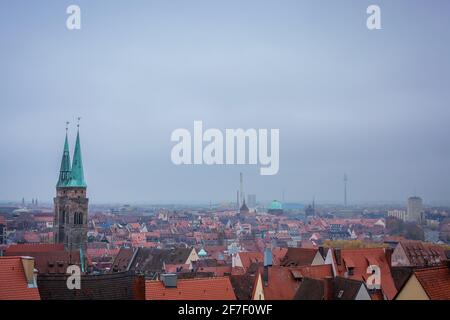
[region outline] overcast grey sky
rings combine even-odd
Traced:
[[[65,120],[71,120],[70,140],[72,153],[75,140],[75,118],[82,116],[81,139],[88,192],[92,202],[223,201],[234,201],[240,170],[245,173],[245,191],[267,200],[280,198],[284,187],[287,201],[309,201],[315,195],[318,201],[343,201],[343,174],[349,175],[349,201],[403,201],[415,191],[427,201],[450,201],[450,89],[450,2],[445,0],[423,1],[340,0],[320,1],[205,0],[139,1],[46,1],[2,0],[0,6],[0,201],[35,197],[48,202],[54,195],[63,145]],[[193,129],[193,120],[202,120],[206,128],[280,128],[280,170],[277,176],[259,176],[259,166],[174,166],[170,159],[170,133],[177,128]],[[65,27],[67,5],[76,3],[82,8],[82,30],[69,32]],[[382,30],[370,31],[366,28],[366,7],[374,2],[382,8]]]

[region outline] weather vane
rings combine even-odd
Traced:
[[[78,121],[77,126],[79,129],[81,117],[78,117],[77,119]]]
[[[66,123],[66,131],[68,131],[68,127],[70,123],[68,120]]]

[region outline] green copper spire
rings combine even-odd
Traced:
[[[69,186],[72,187],[87,187],[86,183],[84,179],[84,174],[82,160],[80,141],[79,132],[79,123],[78,125],[78,129],[75,148],[74,153],[72,164],[71,179]]]
[[[66,132],[64,148],[61,164],[59,178],[57,185],[57,187],[67,187],[71,180],[71,168],[70,157],[68,139],[67,132],[68,128],[66,126]]]

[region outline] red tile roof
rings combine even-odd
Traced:
[[[292,300],[300,285],[300,282],[296,280],[292,274],[290,269],[286,267],[276,266],[272,266],[268,268],[268,281],[266,285],[264,278],[264,268],[260,268],[259,273],[260,274],[263,286],[264,298],[266,300]]]
[[[26,279],[21,257],[13,256],[15,257],[0,257],[0,300],[40,300],[39,292],[37,288],[28,288],[28,284]]]
[[[229,277],[218,277],[216,278],[205,278],[183,279],[178,279],[176,288],[166,288],[161,280],[146,280],[145,285],[145,294],[146,300],[237,300],[231,284]]]
[[[423,269],[419,269],[414,272],[416,277],[431,300],[450,300],[450,269],[446,265],[441,267],[435,267]]]
[[[306,266],[298,267],[294,267],[290,268],[294,278],[299,279],[307,277],[309,278],[318,279],[323,279],[329,277],[333,277],[333,275],[332,266],[327,264],[327,265]]]
[[[441,265],[446,258],[445,252],[444,248],[438,245],[431,244],[418,241],[413,241],[409,240],[407,241],[401,241],[400,244],[404,250],[405,253],[412,266],[424,267],[429,266],[436,266]]]
[[[264,259],[264,257],[263,253],[257,252],[240,252],[238,253],[244,269],[246,270],[250,267],[252,263],[263,263]]]
[[[345,277],[346,276],[351,279],[366,281],[370,274],[367,273],[367,269],[369,265],[374,264],[380,268],[381,276],[381,288],[383,292],[389,300],[393,299],[397,293],[393,278],[391,274],[389,262],[386,258],[386,254],[384,248],[361,248],[357,249],[341,249],[341,261],[340,265],[336,264],[336,249],[333,250],[333,257],[336,268],[337,276]],[[347,274],[347,267],[353,267],[353,275]]]
[[[23,253],[42,252],[63,251],[64,251],[64,245],[62,244],[14,244],[16,245],[11,245],[7,248],[6,252],[10,255],[19,253]]]
[[[281,265],[286,266],[300,266],[311,265],[318,251],[318,249],[301,248],[288,248],[288,249],[281,263]]]

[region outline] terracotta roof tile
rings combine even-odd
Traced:
[[[22,253],[26,253],[43,252],[60,251],[64,251],[64,245],[62,244],[14,244],[16,245],[11,245],[7,248],[6,253],[9,255],[22,255]]]
[[[0,257],[0,300],[40,300],[39,292],[37,288],[28,288],[28,284],[26,279],[21,257],[13,256],[9,257]]]
[[[161,280],[146,280],[145,287],[145,292],[146,300],[237,300],[229,278],[227,277],[219,277],[215,278],[180,279],[178,279],[176,288],[166,288]]]
[[[441,267],[435,267],[415,270],[414,274],[429,297],[433,300],[450,300],[450,270],[446,265]]]

